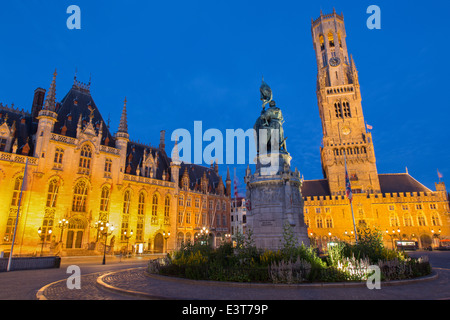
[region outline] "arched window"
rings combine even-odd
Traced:
[[[22,177],[17,177],[15,180],[13,192],[13,198],[12,196],[11,206],[18,206],[18,204],[20,193],[22,187],[23,177],[21,176]]]
[[[391,213],[390,216],[390,226],[393,227],[397,227],[399,226],[398,219],[397,215],[393,213]]]
[[[138,208],[138,212],[136,230],[136,241],[143,241],[144,237],[144,222],[145,198],[145,194],[146,193],[142,192],[139,195]]]
[[[337,102],[334,104],[335,108],[335,114],[336,118],[343,118],[341,104],[340,102]]]
[[[165,199],[164,216],[164,222],[165,224],[169,224],[170,212],[170,197],[168,194]]]
[[[410,214],[405,214],[404,217],[404,225],[407,226],[413,226],[412,219]]]
[[[74,194],[73,198],[72,211],[77,212],[86,212],[86,204],[87,200],[88,188],[86,183],[83,179],[76,184],[76,185],[74,189]]]
[[[327,228],[333,228],[333,222],[331,216],[327,216],[326,218],[326,222]]]
[[[344,101],[342,105],[343,105],[343,111],[344,117],[349,118],[347,117],[351,117],[350,106],[349,107],[349,102],[345,101]]]
[[[437,214],[436,212],[432,214],[432,225],[435,226],[439,226],[441,225],[440,220],[440,216],[439,218],[438,212]]]
[[[131,199],[131,192],[132,191],[128,190],[124,193],[123,203],[122,218],[120,237],[121,241],[123,241],[127,240],[127,236],[129,229],[129,218]]]
[[[325,47],[324,42],[324,37],[325,36],[321,35],[319,37],[320,48],[322,52],[323,51]]]
[[[419,227],[420,226],[426,226],[426,220],[424,215],[423,214],[419,214],[417,217]]]
[[[321,217],[317,217],[316,220],[316,227],[319,228],[323,228],[323,222]]]
[[[158,225],[158,197],[155,193],[152,198],[152,212],[151,223],[156,225],[157,223]]]
[[[110,192],[110,188],[108,186],[104,186],[101,191],[100,206],[100,211],[104,211],[102,212],[108,211],[109,207]]]
[[[340,33],[338,33],[338,40],[340,48],[342,48],[342,42]]]
[[[89,145],[84,145],[81,150],[80,156],[79,167],[80,170],[85,173],[89,173],[89,171],[91,167],[92,149],[91,148]]]
[[[328,35],[328,39],[329,45],[330,47],[334,47],[335,46],[334,41],[333,35],[332,32],[329,32]]]
[[[61,148],[56,148],[55,152],[54,163],[54,167],[60,168],[62,167],[62,163],[64,154],[64,150]]]
[[[112,160],[108,158],[105,160],[105,164],[104,171],[107,173],[111,173],[112,164]]]
[[[56,205],[57,196],[59,188],[59,181],[58,179],[54,179],[50,181],[48,189],[47,198],[46,207],[50,208],[54,208]]]

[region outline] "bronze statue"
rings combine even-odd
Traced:
[[[263,78],[260,90],[261,95],[261,99],[263,102],[263,108],[260,116],[255,123],[254,128],[256,132],[257,140],[257,152],[260,153],[260,146],[266,145],[267,149],[266,150],[268,154],[272,148],[271,142],[272,138],[272,132],[279,135],[278,138],[279,147],[274,146],[274,150],[285,152],[287,152],[286,145],[286,139],[288,139],[284,137],[284,131],[282,126],[284,122],[281,110],[280,108],[276,107],[275,101],[272,101],[273,97],[271,88],[265,83]],[[264,137],[265,141],[260,141],[260,129],[266,130],[266,137]],[[266,110],[265,107],[268,102],[270,107]]]

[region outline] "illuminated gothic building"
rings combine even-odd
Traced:
[[[353,209],[355,225],[375,227],[382,231],[384,240],[389,247],[395,244],[397,240],[410,240],[418,243],[420,247],[438,246],[440,239],[450,238],[450,222],[448,196],[444,182],[436,183],[436,191],[430,190],[407,173],[380,174],[377,170],[376,160],[372,136],[365,123],[361,101],[361,95],[357,69],[351,56],[347,53],[346,34],[343,15],[333,12],[313,20],[311,29],[318,70],[317,81],[317,97],[323,132],[323,144],[320,150],[324,179],[305,181],[302,188],[302,195],[305,201],[305,221],[309,227],[309,232],[312,243],[324,248],[328,242],[336,239],[353,240],[353,218],[350,204],[346,196],[345,165],[346,161],[353,195]]]
[[[14,253],[24,255],[40,253],[42,248],[43,254],[81,255],[102,253],[106,248],[108,252],[125,250],[139,252],[165,252],[178,248],[182,241],[194,240],[203,228],[207,229],[211,241],[216,245],[229,233],[230,219],[230,195],[231,181],[228,175],[225,186],[215,163],[208,167],[179,162],[176,151],[173,158],[168,157],[165,148],[165,132],[161,131],[159,146],[150,146],[130,140],[127,122],[127,104],[125,100],[118,130],[112,135],[91,95],[90,84],[84,84],[75,79],[71,89],[60,102],[56,102],[56,70],[48,92],[40,88],[35,90],[31,113],[0,105],[0,228],[1,240],[0,251],[10,251],[20,201],[20,213],[17,225]],[[28,164],[28,177],[25,191],[20,199],[26,161]],[[105,230],[110,232],[105,249]]]

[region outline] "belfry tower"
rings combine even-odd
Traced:
[[[347,163],[348,172],[354,193],[380,193],[380,188],[371,133],[367,131],[362,109],[360,89],[357,71],[352,57],[347,54],[346,35],[343,14],[339,15],[333,10],[332,14],[322,15],[312,22],[311,29],[318,70],[316,91],[323,132],[323,144],[321,148],[321,158],[324,177],[328,180],[331,195],[345,194],[345,169],[344,156]]]

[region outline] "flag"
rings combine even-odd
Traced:
[[[366,125],[366,126],[368,130],[372,130],[373,128],[371,125],[367,124]]]
[[[440,170],[437,170],[437,174],[439,179],[443,178],[442,172],[441,174],[439,171]]]
[[[345,170],[345,174],[346,190],[346,195],[350,202],[351,204],[352,200],[352,193],[350,181],[347,170],[347,167]]]

